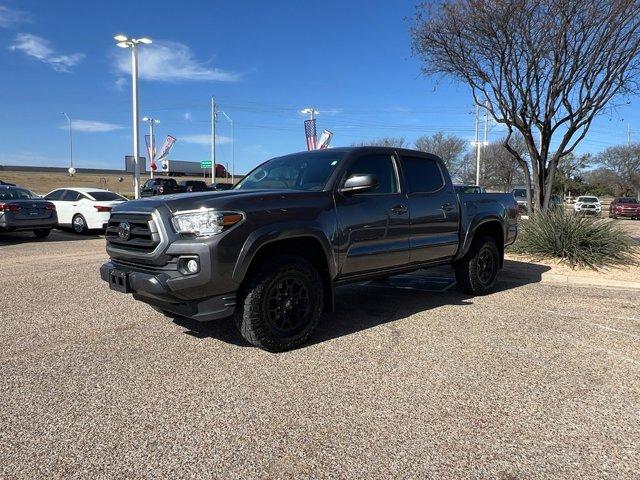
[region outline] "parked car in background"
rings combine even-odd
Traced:
[[[463,185],[457,184],[453,186],[457,194],[458,193],[468,193],[466,194],[474,193],[478,194],[479,193],[487,193],[486,188],[481,186],[475,185]]]
[[[179,182],[179,187],[184,187],[186,192],[197,192],[210,191],[210,187],[205,181],[189,180]]]
[[[154,178],[146,181],[140,189],[140,197],[146,197],[179,193],[184,193],[187,191],[186,187],[178,185],[177,181],[172,178]]]
[[[57,224],[57,218],[55,205],[30,191],[24,188],[11,185],[0,185],[0,232],[25,231],[33,231],[38,238],[44,238],[48,236],[50,232]]]
[[[633,219],[640,219],[640,203],[635,198],[627,197],[616,197],[611,203],[609,209],[609,218],[627,217]]]
[[[51,201],[56,207],[59,227],[72,227],[76,233],[82,234],[92,229],[105,229],[110,215],[111,209],[115,206],[128,200],[112,191],[94,188],[60,188],[52,191],[46,195],[45,199]]]
[[[592,196],[581,196],[576,199],[576,202],[573,207],[576,213],[585,214],[600,215],[602,208],[600,201],[598,197]]]
[[[526,193],[526,188],[522,187],[517,187],[512,190],[512,193],[521,213],[526,214],[528,211],[528,207]]]
[[[11,186],[16,186],[15,184],[7,182],[5,182],[1,180],[0,181],[0,185]]]

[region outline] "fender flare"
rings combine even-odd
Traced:
[[[330,241],[318,224],[298,223],[276,224],[265,226],[251,233],[244,242],[233,270],[232,279],[239,284],[244,280],[246,273],[254,258],[260,249],[267,245],[278,241],[304,237],[312,237],[319,242],[324,252],[329,272],[330,278],[334,278],[337,274],[337,264]]]
[[[464,257],[468,252],[475,238],[477,230],[483,225],[490,223],[496,223],[500,226],[500,230],[503,241],[503,246],[506,237],[504,219],[496,215],[488,215],[490,216],[475,217],[472,219],[470,224],[466,231],[463,242],[459,251],[454,260],[458,260]]]

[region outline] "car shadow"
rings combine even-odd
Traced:
[[[323,315],[316,330],[306,346],[317,344],[406,318],[420,312],[427,312],[445,305],[472,306],[474,297],[463,293],[457,289],[451,267],[446,266],[396,276],[380,281],[373,281],[337,287],[335,291],[335,313],[328,313]],[[238,332],[232,317],[210,322],[198,322],[190,319],[178,317],[173,319],[175,324],[187,329],[186,334],[202,339],[213,338],[232,344],[245,347],[250,346]],[[499,274],[496,292],[504,291],[540,282],[543,274],[549,267],[520,261],[506,260],[505,267]]]
[[[100,231],[91,231],[88,233],[83,235],[77,234],[71,230],[63,230],[53,229],[47,238],[37,238],[32,231],[8,232],[0,232],[0,246],[17,245],[27,243],[48,243],[57,242],[80,241],[103,238],[105,237],[98,232]]]

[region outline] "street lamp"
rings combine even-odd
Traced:
[[[70,162],[70,166],[68,170],[70,175],[73,175],[75,172],[73,165],[73,146],[72,125],[72,121],[68,114],[64,112],[60,113],[67,119],[69,127],[69,142]]]
[[[232,139],[232,168],[231,173],[232,185],[234,185],[235,160],[235,142],[234,123],[232,119],[223,111],[220,112],[224,115],[224,116],[230,123],[231,127]]]
[[[135,198],[138,199],[140,194],[140,176],[139,153],[139,128],[138,105],[138,57],[137,50],[139,44],[152,44],[151,40],[145,37],[137,39],[128,37],[122,34],[118,34],[113,37],[117,41],[116,45],[121,48],[131,48],[132,74],[132,95],[133,127],[133,145],[134,167],[134,186]]]
[[[142,120],[149,124],[150,132],[150,137],[149,141],[150,145],[148,154],[150,159],[150,178],[153,178],[154,172],[154,165],[155,167],[154,158],[154,125],[161,123],[159,120],[149,117],[144,116]]]

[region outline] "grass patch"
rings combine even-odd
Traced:
[[[605,220],[592,218],[565,212],[561,209],[546,214],[540,213],[532,215],[528,220],[524,220],[519,223],[519,236],[515,244],[511,247],[512,251],[541,258],[555,258],[563,261],[573,268],[580,267],[587,267],[595,269],[607,266],[635,263],[631,254],[632,248],[631,238],[617,224]]]

